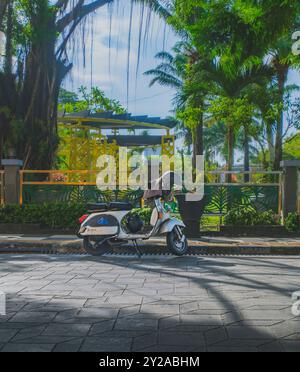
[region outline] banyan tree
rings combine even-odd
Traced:
[[[86,28],[93,23],[88,22],[97,9],[106,6],[118,6],[120,0],[0,0],[0,29],[5,35],[5,45],[0,72],[0,156],[17,156],[23,159],[26,167],[34,169],[49,169],[53,162],[55,152],[58,144],[57,131],[57,106],[59,90],[63,81],[72,69],[72,49],[70,45],[76,39],[80,38],[84,45]],[[141,3],[142,15],[147,8],[149,13],[154,10],[166,15],[167,11],[158,0],[131,0],[122,5],[131,8],[131,18],[133,3],[137,2]]]

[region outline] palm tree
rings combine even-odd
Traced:
[[[173,49],[175,56],[165,51],[159,53],[154,57],[161,63],[154,69],[152,69],[145,72],[144,75],[153,77],[149,85],[151,87],[157,83],[162,86],[170,87],[176,90],[177,94],[175,98],[175,103],[179,103],[182,97],[181,92],[183,87],[184,81],[186,75],[186,71],[185,66],[187,62],[187,56],[183,55],[178,49],[176,45]]]
[[[214,163],[219,155],[223,159],[227,159],[228,154],[227,141],[226,143],[227,130],[226,125],[222,122],[217,122],[214,124],[205,126],[204,131],[205,153],[205,159],[206,163],[210,165]]]
[[[206,71],[206,78],[214,83],[214,97],[224,97],[233,101],[246,96],[245,93],[247,88],[252,85],[259,84],[265,79],[269,77],[271,73],[270,67],[264,64],[250,66],[249,68],[242,63],[237,63],[235,68],[228,72],[225,66],[216,61],[212,61],[204,67]],[[234,152],[236,132],[237,132],[236,123],[232,122],[227,122],[227,140],[228,152],[227,165],[228,171],[232,171],[234,163]],[[245,139],[244,143],[245,153],[245,171],[249,171],[249,132],[247,128],[247,123],[244,127]],[[231,177],[229,177],[229,182],[231,181]]]
[[[157,54],[156,57],[160,62],[156,68],[145,72],[145,75],[153,77],[149,86],[153,86],[156,82],[162,86],[167,86],[176,90],[176,94],[174,98],[174,105],[178,111],[184,111],[189,108],[194,109],[202,109],[204,102],[204,96],[199,88],[199,85],[195,87],[194,81],[189,77],[188,68],[193,66],[197,61],[199,57],[197,52],[188,41],[183,41],[176,44],[173,49],[174,55],[164,51]],[[203,112],[201,110],[199,115],[196,119],[196,125],[192,128],[188,128],[187,134],[192,136],[193,148],[193,164],[195,169],[196,163],[196,155],[203,155]],[[188,126],[186,122],[184,126]]]
[[[290,37],[286,35],[277,40],[270,52],[271,56],[271,66],[274,68],[277,86],[277,101],[279,105],[278,115],[277,119],[275,123],[275,148],[274,165],[273,163],[274,170],[280,170],[280,163],[283,157],[283,141],[284,119],[284,98],[286,89],[286,85],[289,71],[293,65],[293,61],[294,57],[291,52],[292,50],[292,43]]]

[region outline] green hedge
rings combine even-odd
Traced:
[[[78,220],[82,215],[86,213],[86,204],[70,203],[45,203],[43,204],[36,204],[20,206],[18,205],[8,205],[0,207],[0,223],[23,224],[40,224],[42,228],[58,229],[56,230],[65,229],[75,229],[79,225]],[[139,215],[147,225],[150,221],[152,210],[148,208],[142,209],[135,209],[131,212]]]
[[[46,203],[42,204],[37,204],[20,206],[18,205],[8,205],[0,207],[0,223],[32,224],[40,224],[43,228],[60,229],[75,229],[78,225],[78,220],[86,211],[86,207],[84,204],[72,203],[73,204],[65,203]]]
[[[260,212],[252,209],[242,208],[234,208],[226,215],[224,220],[226,225],[231,226],[262,226],[279,225],[279,221],[277,216],[275,215],[273,211]]]
[[[286,228],[289,232],[300,232],[300,216],[296,213],[290,213],[285,219],[284,224]]]

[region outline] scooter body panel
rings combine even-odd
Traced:
[[[181,221],[177,219],[173,218],[164,222],[160,227],[158,231],[158,235],[165,235],[173,231],[176,226],[178,226],[184,228],[187,226]]]
[[[79,235],[82,237],[89,236],[110,236],[122,235],[121,223],[123,219],[126,215],[130,213],[130,211],[106,211],[108,212],[95,213],[90,215],[87,219],[82,225],[79,231]],[[105,223],[106,218],[110,222],[109,224]],[[105,220],[101,223],[101,219]]]

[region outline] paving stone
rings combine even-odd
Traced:
[[[85,352],[130,352],[131,348],[132,341],[131,337],[126,339],[117,337],[86,337],[80,350],[80,351]]]
[[[1,352],[48,352],[52,351],[55,345],[53,344],[27,344],[7,343],[1,350]]]
[[[13,343],[20,344],[18,343],[27,344],[56,344],[72,340],[75,336],[70,336],[52,335],[40,335],[36,336],[19,340],[12,339],[9,343]]]
[[[59,311],[65,309],[73,309],[82,308],[86,302],[86,299],[65,298],[63,298],[59,299],[55,298],[56,299],[53,299],[47,304],[46,309]]]
[[[291,319],[294,317],[291,312],[289,309],[289,311],[275,310],[245,310],[241,312],[244,319],[255,320],[284,320]]]
[[[174,345],[157,345],[153,346],[147,347],[139,351],[141,351],[145,353],[174,353],[195,352],[202,352],[206,351],[206,349],[203,345],[200,350],[198,345],[193,346],[189,345],[180,345],[182,346]]]
[[[125,307],[121,308],[119,312],[118,318],[126,317],[135,315],[139,314],[141,305],[136,305],[138,306],[133,306]]]
[[[187,324],[191,324],[189,325],[196,324],[206,326],[220,326],[222,325],[222,321],[220,316],[218,315],[208,315],[210,314],[204,315],[191,315],[181,314],[180,317],[182,323]]]
[[[279,352],[283,352],[284,350],[283,346],[281,345],[279,341],[275,341],[261,346],[258,346],[258,351],[266,353],[266,352],[270,353]]]
[[[141,309],[141,313],[153,314],[174,315],[179,313],[179,305],[161,304],[145,304],[147,305],[142,305]]]
[[[9,342],[16,334],[18,331],[19,330],[9,329],[0,329],[0,337],[1,343]]]
[[[99,308],[82,308],[81,310],[77,311],[76,316],[78,318],[90,318],[94,319],[103,318],[108,318],[108,319],[117,317],[118,315],[119,310],[115,308],[103,308],[97,307]]]
[[[158,343],[161,345],[169,345],[178,346],[183,345],[187,346],[188,345],[195,346],[204,345],[206,344],[204,334],[202,333],[187,333],[179,332],[181,333],[167,332],[163,331],[159,333],[158,338]]]
[[[153,347],[157,345],[158,341],[158,334],[156,333],[151,333],[149,334],[137,337],[135,337],[132,346],[132,350],[133,352],[142,350],[149,347]]]
[[[280,341],[281,346],[282,346],[284,351],[287,352],[300,352],[300,342],[299,340],[293,341],[294,340],[289,341],[287,340],[283,340],[285,341]]]
[[[124,296],[133,296],[133,295],[145,297],[143,296],[156,296],[157,294],[157,289],[139,288],[131,287],[127,287],[125,291],[123,293]]]
[[[236,346],[232,347],[224,345],[225,346],[219,346],[213,345],[215,346],[209,346],[207,349],[208,352],[215,353],[222,353],[226,352],[235,353],[253,353],[258,351],[259,350],[255,347],[251,346]]]
[[[258,329],[246,327],[232,327],[228,326],[227,325],[226,330],[230,339],[274,339],[274,335],[272,331],[269,327],[259,327]]]
[[[89,336],[93,336],[107,332],[112,330],[114,327],[116,321],[114,320],[106,320],[108,321],[103,321],[92,326],[89,332]]]
[[[43,332],[46,327],[46,325],[28,327],[28,324],[26,324],[26,328],[24,328],[18,331],[18,332],[12,340],[17,342],[21,342],[24,339],[32,338],[38,336]]]
[[[92,325],[84,324],[51,324],[47,326],[47,328],[43,331],[42,335],[49,336],[59,335],[62,336],[78,336],[78,337],[87,335],[90,330],[91,326]]]
[[[276,337],[277,338],[285,338],[289,336],[292,336],[300,332],[300,325],[298,322],[292,321],[286,321],[278,324],[275,324],[271,327],[272,331]]]
[[[83,298],[85,299],[90,298],[88,299],[97,298],[103,297],[106,292],[105,290],[101,289],[102,290],[96,289],[92,289],[94,290],[89,289],[81,290],[78,288],[75,289],[70,292],[69,291],[70,297]]]
[[[39,311],[33,312],[26,312],[20,311],[12,317],[9,321],[12,322],[21,322],[36,323],[49,322],[55,318],[56,314],[56,312],[37,312]]]
[[[113,304],[121,304],[136,305],[141,304],[143,300],[143,297],[141,296],[111,296],[113,297],[108,297],[108,298],[107,302]]]
[[[299,328],[299,332],[289,335],[288,336],[283,339],[285,340],[293,340],[300,341],[300,330]]]
[[[206,331],[205,334],[206,345],[212,345],[222,341],[224,341],[228,339],[228,336],[225,328],[221,327],[219,328],[211,329]]]
[[[56,345],[53,351],[56,352],[78,352],[83,342],[83,339],[77,340],[78,339],[70,341],[61,343],[60,343]]]
[[[148,318],[140,318],[135,317],[131,318],[126,318],[118,319],[115,325],[114,329],[119,330],[140,330],[153,331],[158,329],[158,319]]]
[[[103,307],[101,308],[106,307],[112,309],[116,307],[120,308],[118,307],[120,306],[112,304],[108,302],[107,301],[107,297],[102,297],[104,298],[89,298],[85,303],[84,307]]]
[[[237,348],[249,347],[258,349],[258,348],[263,346],[272,342],[274,342],[275,341],[267,338],[265,339],[261,338],[250,339],[252,338],[234,339],[229,339],[229,338],[226,340],[217,342],[216,344],[210,346],[223,347],[228,347],[228,349]]]

